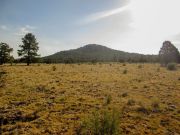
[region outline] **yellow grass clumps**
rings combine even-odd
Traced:
[[[124,64],[118,63],[104,64],[58,64],[54,65],[36,64],[30,66],[18,65],[11,66],[5,65],[0,67],[4,73],[0,79],[5,83],[0,86],[0,132],[3,134],[58,134],[73,135],[77,134],[77,129],[81,128],[81,124],[86,118],[87,122],[95,112],[99,113],[104,111],[111,112],[115,108],[119,114],[117,118],[118,128],[119,134],[125,134],[134,135],[145,134],[149,135],[156,134],[162,135],[167,134],[180,134],[180,72],[179,68],[173,72],[166,69],[157,64]],[[85,129],[87,134],[92,129]]]

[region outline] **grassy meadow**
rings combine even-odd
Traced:
[[[0,78],[0,120],[1,124],[0,129],[1,133],[5,135],[11,134],[48,135],[48,134],[73,135],[79,134],[77,130],[81,130],[81,124],[91,118],[93,113],[106,111],[111,112],[114,110],[119,114],[117,118],[119,130],[117,134],[128,135],[180,135],[180,67],[178,67],[176,71],[170,71],[158,64],[134,64],[112,63],[99,63],[97,64],[34,64],[29,66],[21,65],[6,65],[0,66],[1,73]]]

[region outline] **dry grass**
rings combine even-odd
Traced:
[[[63,64],[51,65],[33,65],[28,67],[22,65],[10,66],[6,65],[0,67],[4,69],[6,73],[2,76],[5,83],[0,89],[0,121],[1,125],[0,130],[2,134],[44,134],[62,134],[73,135],[78,127],[79,123],[92,114],[92,112],[106,109],[111,110],[115,108],[120,112],[119,127],[121,134],[138,135],[145,134],[149,135],[156,134],[162,135],[169,134],[180,134],[180,69],[173,71],[169,71],[165,68],[160,67],[158,64],[144,64],[140,69],[137,64],[126,64],[126,65],[111,63],[113,64],[97,64],[93,65],[89,64],[77,64],[67,65]],[[128,71],[127,74],[122,74],[125,68]],[[107,103],[107,97],[111,97],[111,101]],[[127,96],[122,96],[125,92]],[[129,103],[133,100],[133,104]]]

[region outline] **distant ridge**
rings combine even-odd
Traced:
[[[56,53],[52,55],[47,56],[42,58],[44,62],[49,63],[59,63],[66,62],[64,63],[82,62],[122,62],[126,61],[133,62],[153,62],[157,61],[157,56],[155,55],[146,55],[135,53],[130,53],[122,51],[112,49],[102,45],[94,44],[89,44],[82,47],[65,51],[61,51]]]

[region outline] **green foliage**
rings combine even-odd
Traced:
[[[39,51],[38,42],[36,40],[35,36],[31,33],[29,33],[25,35],[24,38],[22,38],[23,45],[19,45],[19,47],[22,49],[18,50],[18,54],[19,56],[23,56],[23,57],[26,61],[27,65],[28,65],[34,60],[36,56],[40,56],[37,54],[38,49]]]
[[[103,111],[102,113],[96,112],[92,114],[90,118],[83,122],[79,127],[76,133],[76,134],[83,135],[119,135],[119,116],[117,111],[113,110],[112,112],[108,111]]]
[[[0,43],[0,65],[1,65],[9,61],[11,57],[10,54],[13,50],[14,49],[10,48],[8,44],[4,43]]]
[[[173,71],[177,69],[176,67],[176,63],[168,63],[167,65],[167,69]]]

